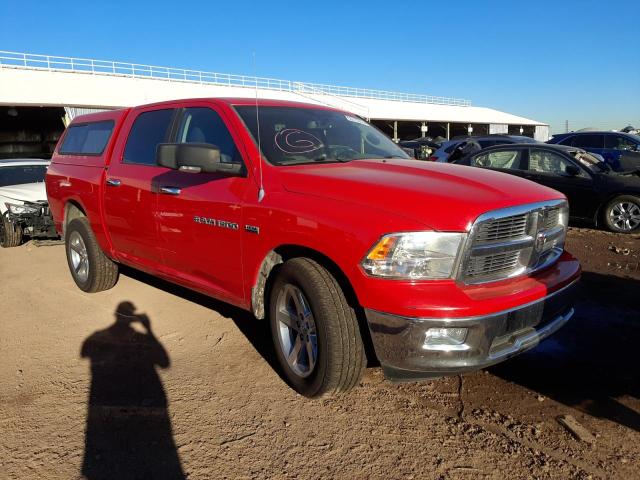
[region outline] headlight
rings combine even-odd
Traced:
[[[26,205],[22,205],[7,203],[5,203],[6,206],[12,214],[17,214],[15,215],[24,214],[35,213],[39,210],[37,209],[39,208]]]
[[[387,278],[416,280],[427,279],[444,279],[452,276],[459,250],[464,238],[466,237],[466,233],[415,232],[386,235],[372,248],[362,262],[363,269],[371,276]]]

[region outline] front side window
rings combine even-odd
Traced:
[[[346,162],[359,159],[372,158],[395,158],[410,159],[408,155],[381,132],[360,118],[350,114],[336,111],[311,108],[285,107],[259,107],[259,128],[257,123],[255,106],[237,106],[236,110],[257,142],[259,129],[260,146],[265,157],[273,165],[288,165],[327,162]]]
[[[125,148],[123,159],[125,163],[129,163],[149,165],[157,165],[156,160],[156,155],[157,145],[166,142],[174,111],[173,109],[164,109],[145,112],[141,113],[135,120],[129,134]]]
[[[80,155],[98,155],[102,154],[111,136],[114,125],[113,121],[103,121],[71,125],[69,126],[59,149],[59,154]]]
[[[47,165],[29,165],[25,166],[14,166],[0,167],[0,187],[33,183],[44,182],[47,169]]]
[[[202,107],[196,108],[187,108],[182,115],[177,135],[176,143],[204,143],[216,146],[220,151],[220,161],[224,163],[242,163],[241,157],[230,133],[220,116],[213,109]]]
[[[567,172],[567,167],[573,164],[568,160],[556,153],[542,150],[531,150],[529,157],[529,171],[546,174],[557,175],[565,175]],[[581,170],[579,176],[585,177],[589,178],[587,174]]]
[[[636,144],[632,141],[622,136],[616,135],[607,135],[605,138],[605,148],[610,149],[625,151],[631,151],[636,150]]]
[[[471,159],[471,165],[474,166],[488,168],[517,170],[521,169],[521,150],[500,150],[479,155]]]
[[[572,147],[574,146],[586,149],[593,148],[599,149],[604,148],[604,135],[598,134],[586,134],[584,135],[577,135],[573,137]]]

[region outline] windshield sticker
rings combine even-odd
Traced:
[[[356,123],[358,123],[364,125],[369,125],[365,121],[359,118],[352,116],[348,115],[345,115],[345,118],[349,121]]]
[[[310,153],[323,147],[323,143],[315,136],[307,132],[296,129],[283,129],[276,134],[274,140],[277,147],[282,151],[288,154]]]

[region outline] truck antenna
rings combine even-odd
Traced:
[[[258,79],[256,73],[256,67],[255,52],[253,52],[253,64],[255,83],[255,100],[256,112],[257,134],[258,151],[259,173],[259,183],[258,202],[262,201],[265,195],[264,187],[263,182],[262,163],[261,139],[260,126],[259,114],[258,95]]]

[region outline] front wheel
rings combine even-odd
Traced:
[[[3,225],[0,225],[0,245],[5,248],[14,247],[21,245],[23,233],[22,228],[20,225],[10,222],[7,218],[3,216],[0,221]]]
[[[279,270],[270,290],[269,320],[277,357],[288,383],[302,395],[313,398],[348,391],[359,382],[366,366],[366,357],[355,312],[348,303],[342,290],[335,278],[317,262],[307,258],[295,258],[284,263]]]
[[[640,231],[640,198],[632,195],[622,195],[615,198],[608,203],[604,212],[605,221],[608,228],[612,231],[622,233],[634,233]]]
[[[78,287],[85,292],[97,292],[109,289],[114,286],[117,280],[118,272],[118,265],[107,257],[101,249],[97,242],[86,217],[80,217],[70,221],[65,230],[65,245],[68,265],[72,276]]]

